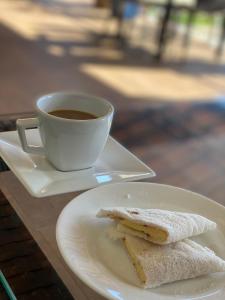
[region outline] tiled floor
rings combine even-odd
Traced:
[[[108,32],[113,27],[113,23],[109,20],[107,12],[95,9],[91,0],[53,0],[49,1],[13,0],[0,0],[0,7],[0,100],[0,115],[13,113],[28,112],[33,110],[36,97],[41,94],[57,90],[73,89],[109,98],[119,110],[128,101],[133,105],[146,105],[174,101],[198,101],[215,99],[218,95],[223,95],[225,90],[225,65],[221,62],[216,62],[213,57],[213,50],[206,45],[193,43],[188,54],[183,52],[178,40],[172,43],[168,50],[165,62],[159,65],[152,62],[151,54],[138,47],[138,42],[125,49],[117,46],[110,38],[103,41],[99,39],[99,34]],[[149,40],[154,41],[150,35]]]

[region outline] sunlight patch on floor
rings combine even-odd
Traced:
[[[123,52],[118,50],[119,49],[115,49],[104,47],[91,47],[73,46],[75,47],[70,47],[69,51],[70,55],[72,55],[82,57],[94,57],[103,59],[118,60],[122,59],[124,55]]]
[[[173,100],[176,101],[193,101],[205,99],[218,95],[220,92],[217,87],[215,87],[211,84],[205,84],[204,80],[206,80],[207,76],[196,76],[180,73],[172,70],[162,69],[151,69],[139,67],[119,66],[103,65],[85,64],[80,68],[84,73],[98,80],[128,97],[152,98],[151,99],[155,97],[167,101]],[[224,80],[224,75],[217,75],[217,79]],[[221,89],[221,94],[225,89],[225,83]]]
[[[65,50],[62,46],[56,45],[50,45],[46,47],[46,49],[47,53],[52,54],[50,55],[61,57],[65,55],[66,53],[65,54]]]
[[[95,17],[91,18],[89,16],[90,12],[94,15],[93,7],[90,5],[82,8],[80,4],[76,5],[76,1],[67,1],[60,7],[54,6],[54,1],[49,1],[50,5],[40,5],[40,3],[30,3],[24,0],[20,0],[16,1],[0,1],[0,19],[3,24],[21,36],[27,39],[34,40],[44,36],[47,39],[65,41],[69,40],[72,41],[87,40],[90,33],[97,33],[103,29],[103,23],[99,22],[99,18]],[[67,10],[65,6],[66,2],[72,3]],[[90,3],[90,0],[85,2]]]

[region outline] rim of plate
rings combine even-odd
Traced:
[[[208,202],[225,210],[225,206],[203,195],[196,192],[175,186],[164,184],[159,183],[143,182],[119,182],[121,183],[116,183],[105,185],[99,186],[85,192],[75,197],[64,207],[59,216],[57,220],[56,227],[56,237],[57,245],[60,251],[60,253],[67,265],[70,269],[81,281],[103,297],[105,297],[110,300],[115,300],[115,297],[111,296],[111,295],[106,293],[104,289],[100,289],[102,288],[95,284],[74,266],[73,270],[70,266],[69,260],[67,258],[64,254],[62,250],[63,246],[62,248],[59,237],[59,227],[65,213],[65,212],[69,207],[74,200],[85,195],[91,194],[92,192],[97,190],[111,188],[109,187],[120,185],[139,185],[152,186],[163,187],[175,190],[180,190],[199,197],[202,198]]]

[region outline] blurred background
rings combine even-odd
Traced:
[[[120,107],[127,103],[131,105],[157,105],[169,102],[222,101],[225,88],[225,71],[223,45],[225,34],[225,16],[224,11],[225,1],[191,0],[151,0],[33,0],[0,0],[0,117],[13,114],[24,114],[32,112],[34,100],[39,95],[57,90],[73,89],[105,97]]]

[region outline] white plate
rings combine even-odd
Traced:
[[[41,197],[93,188],[99,185],[115,182],[126,181],[133,181],[155,176],[155,172],[146,165],[111,137],[110,136],[103,151],[96,163],[95,167],[81,171],[65,172],[58,171],[46,160],[44,156],[34,155],[26,153],[22,150],[17,131],[1,132],[0,135],[0,155],[6,163],[26,188],[30,194],[36,197]],[[26,130],[29,143],[33,145],[41,145],[40,137],[37,129]]]
[[[88,285],[100,294],[109,299],[118,300],[152,300],[185,299],[208,299],[220,300],[225,299],[225,273],[213,274],[193,279],[180,281],[162,286],[154,289],[148,289],[146,290],[139,288],[139,281],[135,273],[134,269],[122,244],[122,242],[109,240],[104,231],[113,223],[109,220],[96,218],[95,215],[100,208],[110,206],[120,206],[146,208],[157,208],[198,213],[216,222],[218,226],[216,230],[201,235],[194,239],[201,244],[207,246],[216,252],[217,255],[225,259],[225,208],[213,201],[201,195],[185,190],[170,186],[147,183],[119,183],[97,188],[84,193],[72,200],[63,210],[57,222],[56,233],[57,242],[61,253],[66,262],[73,272],[79,277]]]

